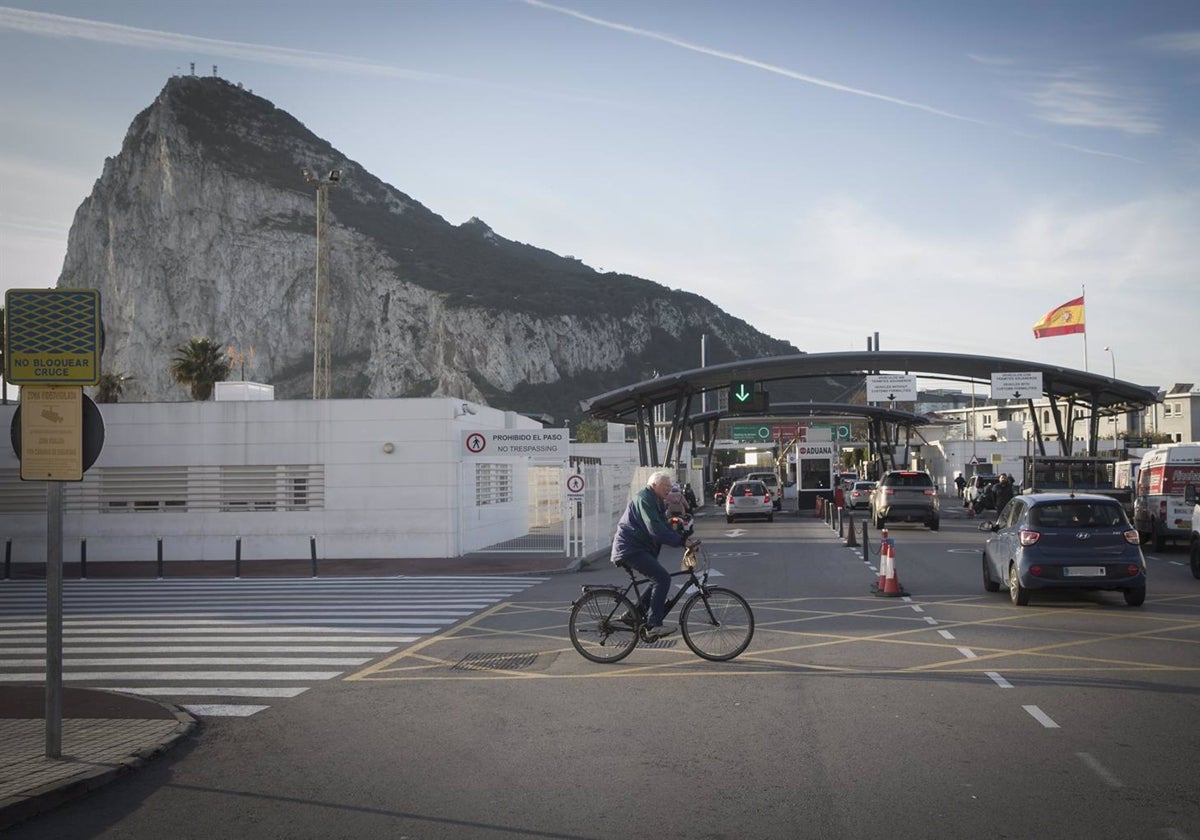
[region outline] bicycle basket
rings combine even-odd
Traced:
[[[699,560],[694,548],[685,548],[681,561],[680,571],[685,571],[689,569],[696,569],[699,565]]]

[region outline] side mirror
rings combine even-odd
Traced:
[[[985,520],[985,521],[979,523],[978,530],[982,532],[985,531],[994,531],[995,527],[993,523]]]

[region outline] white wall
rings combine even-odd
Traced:
[[[457,417],[462,399],[431,399],[144,403],[99,405],[105,424],[105,445],[86,481],[93,492],[106,467],[324,465],[324,505],[322,509],[239,512],[216,510],[129,512],[80,512],[83,484],[66,484],[65,559],[76,559],[78,541],[86,536],[89,560],[154,560],[157,550],[156,537],[163,537],[164,560],[233,559],[237,535],[242,539],[242,558],[309,558],[309,535],[315,535],[320,558],[456,557],[461,554],[459,519],[462,497],[460,481],[462,429],[542,428],[540,423],[519,415],[472,404],[475,413]],[[10,446],[0,446],[0,541],[12,540],[14,562],[38,562],[45,559],[45,512],[15,512],[45,491],[43,482],[18,482],[19,464]],[[496,542],[526,527],[523,509],[485,524],[491,530],[477,537]],[[16,406],[0,406],[0,428],[8,428]]]

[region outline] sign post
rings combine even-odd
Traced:
[[[46,622],[45,751],[47,758],[61,758],[62,732],[63,517],[64,481],[80,481],[83,473],[83,386],[99,383],[102,328],[99,291],[92,289],[9,290],[5,294],[4,360],[6,381],[21,385],[20,459],[22,480],[38,480],[46,482],[47,520],[46,576],[47,599]]]

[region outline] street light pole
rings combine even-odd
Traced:
[[[330,264],[327,224],[329,188],[337,186],[340,181],[340,170],[332,170],[325,180],[316,176],[306,168],[303,172],[307,184],[316,188],[316,236],[317,240],[316,285],[314,299],[314,322],[313,399],[329,399],[331,387]]]
[[[1118,434],[1118,424],[1117,417],[1114,413],[1113,418],[1113,451],[1115,456],[1118,450],[1117,440]],[[1110,354],[1112,378],[1116,382],[1115,358],[1115,354],[1110,346],[1106,346],[1102,349]]]

